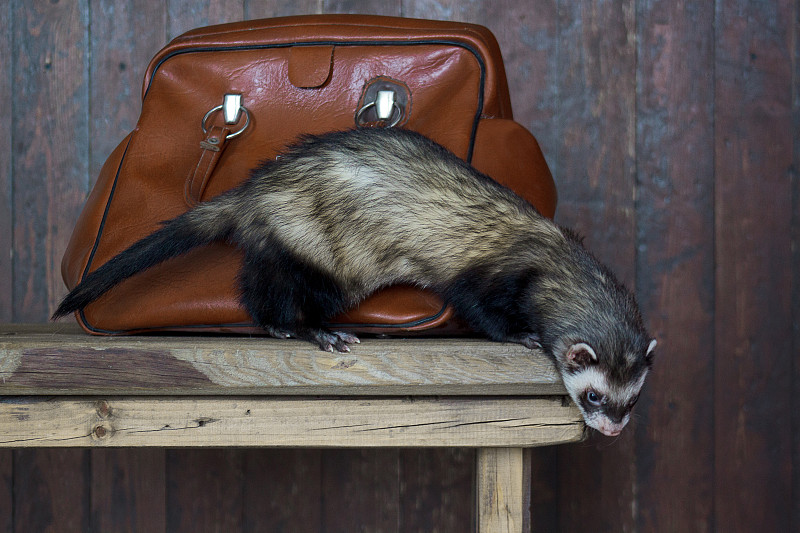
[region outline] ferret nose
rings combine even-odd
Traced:
[[[624,424],[615,423],[606,423],[600,425],[599,429],[604,435],[609,436],[615,437],[619,435],[624,427]]]

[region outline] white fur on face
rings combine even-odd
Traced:
[[[563,378],[566,387],[574,402],[580,410],[587,425],[608,436],[617,436],[629,421],[630,417],[629,413],[618,423],[612,421],[606,414],[602,407],[594,411],[586,412],[583,407],[581,399],[588,389],[594,390],[599,396],[605,396],[611,405],[625,405],[632,401],[640,391],[644,383],[647,372],[643,373],[637,381],[622,388],[610,386],[605,375],[599,368],[591,366],[572,374],[566,373]]]

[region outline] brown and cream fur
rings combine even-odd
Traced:
[[[276,337],[294,336],[312,341],[327,350],[348,351],[356,336],[325,330],[325,320],[354,305],[379,288],[396,283],[411,283],[438,292],[474,329],[494,340],[516,342],[552,355],[570,393],[590,426],[610,435],[618,434],[627,421],[649,368],[655,343],[647,334],[632,295],[588,253],[572,233],[542,216],[532,205],[423,136],[404,130],[363,129],[304,138],[276,158],[259,166],[243,184],[165,223],[162,229],[136,243],[85,278],[63,301],[53,318],[79,310],[124,279],[169,258],[214,241],[226,241],[243,249],[244,259],[239,279],[242,303],[257,324]]]

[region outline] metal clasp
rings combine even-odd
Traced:
[[[356,115],[356,121],[357,125],[362,126],[369,122],[365,117],[366,112],[374,107],[376,120],[386,123],[385,127],[390,128],[396,126],[403,118],[404,114],[403,110],[396,101],[395,96],[395,92],[391,90],[382,90],[377,92],[377,96],[374,101],[368,102],[360,108]],[[394,119],[390,121],[394,117]]]
[[[245,123],[239,130],[231,133],[226,136],[227,141],[241,134],[250,125],[250,114],[248,109],[242,105],[242,94],[225,94],[222,104],[213,108],[206,113],[201,122],[201,126],[204,133],[208,133],[207,122],[213,113],[222,110],[225,123],[229,125],[236,125],[240,120],[243,112],[245,116]]]
[[[381,76],[368,81],[365,85],[355,116],[355,122],[358,127],[364,127],[374,125],[390,128],[398,125],[407,120],[411,105],[410,91],[406,85],[400,81]]]

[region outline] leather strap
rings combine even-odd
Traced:
[[[230,134],[231,130],[227,128],[218,126],[211,126],[208,130],[207,137],[199,144],[202,149],[199,160],[193,172],[187,179],[185,187],[185,200],[188,206],[192,207],[200,202],[213,172],[227,144],[227,136]]]

